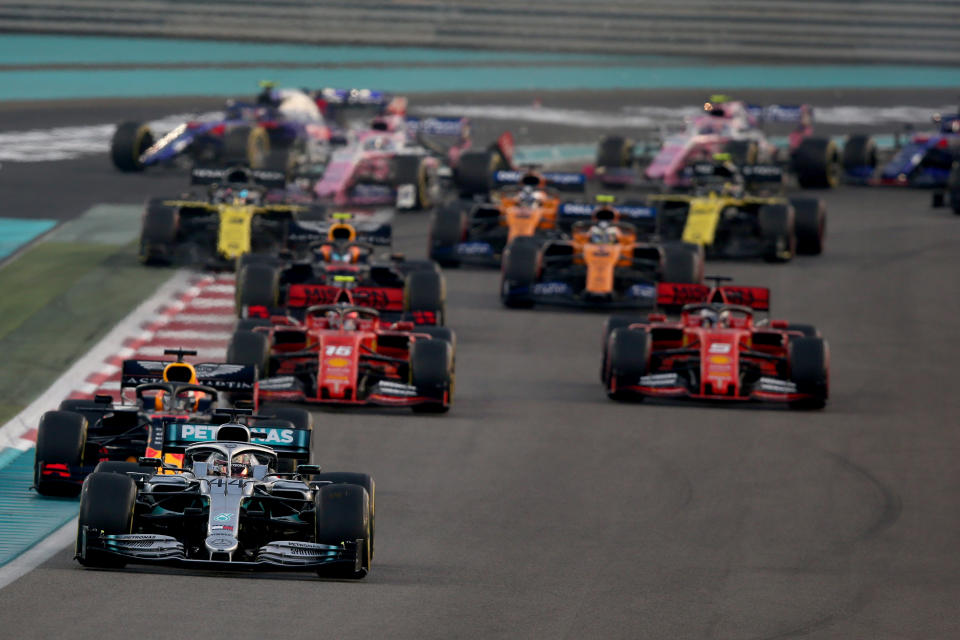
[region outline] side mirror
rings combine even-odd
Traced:
[[[306,475],[315,474],[321,473],[321,466],[314,464],[302,464],[297,466],[296,470],[298,474],[302,475]]]
[[[138,460],[138,464],[145,466],[153,467],[158,468],[163,468],[164,464],[162,459],[158,458],[146,457],[139,457]]]
[[[234,406],[239,409],[248,409],[252,411],[256,409],[254,405],[254,401],[250,399],[239,399],[234,402]]]
[[[769,324],[771,328],[784,330],[788,328],[790,322],[783,320],[771,320]]]

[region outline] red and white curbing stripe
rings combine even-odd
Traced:
[[[55,409],[61,399],[89,397],[97,392],[119,396],[121,367],[124,359],[133,358],[155,359],[162,358],[164,349],[184,348],[199,351],[193,361],[222,361],[235,320],[234,309],[234,278],[232,274],[199,276],[179,271],[176,276],[122,322],[82,359],[69,370],[29,407],[0,429],[0,449],[11,447],[25,451],[34,446],[37,434],[36,423],[43,411]]]

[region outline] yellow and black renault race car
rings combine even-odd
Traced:
[[[741,258],[760,257],[771,262],[786,262],[797,254],[817,255],[822,253],[826,229],[826,208],[822,199],[807,197],[785,197],[780,190],[783,179],[782,169],[773,165],[751,165],[736,167],[725,154],[718,154],[713,163],[699,163],[687,168],[693,184],[691,192],[650,195],[647,202],[657,209],[658,233],[663,240],[678,240],[703,246],[708,258]]]

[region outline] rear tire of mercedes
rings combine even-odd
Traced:
[[[539,256],[540,248],[539,243],[531,238],[517,238],[506,247],[503,257],[501,285],[501,300],[504,306],[511,308],[531,308],[535,303],[533,288],[537,281],[539,266]]]
[[[139,157],[150,147],[154,144],[154,136],[147,125],[139,122],[124,122],[117,126],[111,140],[111,159],[115,167],[123,172],[138,172],[144,170],[144,166]]]
[[[246,331],[236,331],[232,336],[228,344],[226,354],[226,361],[231,364],[248,365],[256,366],[260,378],[268,377],[269,373],[269,364],[270,350],[268,337],[264,332]]]
[[[632,164],[634,142],[622,136],[605,136],[599,142],[597,147],[596,162],[596,168],[619,168],[628,167]]]
[[[789,404],[791,408],[800,409],[824,409],[829,395],[829,350],[827,344],[822,338],[816,337],[791,338],[788,348],[788,353],[791,372],[790,379],[797,387],[798,392],[811,394],[811,398],[795,401]]]
[[[80,552],[83,527],[91,527],[108,535],[131,534],[137,493],[136,484],[130,476],[118,473],[94,473],[86,478],[82,487],[78,520],[77,553]],[[123,559],[112,556],[103,556],[88,552],[86,558],[77,557],[80,564],[86,567],[107,568],[122,568],[126,563]]]
[[[441,273],[431,270],[420,270],[409,273],[406,277],[404,287],[404,314],[419,324],[442,326],[445,321],[445,282]]]
[[[428,235],[429,251],[429,257],[434,260],[443,267],[456,267],[460,265],[460,259],[456,252],[457,246],[464,238],[464,230],[466,226],[466,215],[459,204],[451,204],[437,208],[433,215]]]
[[[796,238],[793,208],[786,205],[763,205],[759,211],[759,227],[764,246],[762,257],[766,262],[789,262],[796,253]]]
[[[236,302],[238,316],[245,307],[256,306],[274,308],[279,305],[280,291],[280,271],[269,264],[249,264],[242,268],[236,280]]]
[[[148,201],[142,223],[139,252],[141,261],[149,265],[166,265],[171,263],[174,253],[179,226],[179,213],[177,209],[163,204],[163,199],[155,198]]]
[[[805,138],[794,151],[792,157],[792,166],[800,188],[833,188],[839,184],[841,171],[840,159],[836,144],[832,140],[825,138]]]
[[[34,486],[40,495],[77,497],[81,490],[79,485],[62,483],[43,478],[41,474],[41,464],[64,464],[75,469],[82,466],[87,435],[88,421],[82,414],[66,411],[47,411],[40,419],[35,450],[34,475]]]
[[[606,385],[608,397],[618,401],[630,400],[639,402],[643,400],[643,395],[619,389],[624,385],[637,384],[642,376],[646,374],[651,347],[649,332],[644,331],[621,328],[613,331],[608,341],[607,352],[609,370],[606,377]]]
[[[625,328],[633,324],[646,323],[648,320],[647,316],[635,315],[614,315],[609,317],[605,320],[602,332],[602,358],[600,374],[601,382],[607,384],[607,364],[609,339],[612,332],[618,329]]]
[[[859,178],[868,177],[861,175],[868,167],[871,175],[877,164],[877,148],[876,143],[869,135],[856,134],[848,136],[842,152],[841,163],[845,175]]]
[[[362,547],[356,550],[361,557],[359,571],[355,566],[326,568],[322,567],[317,570],[318,575],[322,577],[354,579],[363,579],[370,569],[372,558],[372,530],[370,497],[364,487],[352,484],[335,484],[322,487],[316,494],[315,501],[316,522],[315,527],[315,541],[320,544],[339,546],[345,542],[352,542],[362,538]]]
[[[493,173],[502,167],[503,161],[502,156],[497,151],[466,151],[460,157],[455,172],[455,183],[461,196],[468,198],[474,196],[487,196],[494,186],[493,179]]]
[[[672,283],[699,284],[703,282],[704,276],[704,261],[702,249],[699,245],[684,243],[671,243],[663,246],[664,262],[662,281]]]
[[[453,400],[454,386],[454,353],[452,344],[442,339],[428,339],[415,341],[410,350],[410,371],[411,383],[417,390],[418,395],[425,396],[433,399],[433,401],[412,406],[413,413],[444,413],[448,411]]]
[[[823,252],[826,230],[826,206],[823,200],[818,198],[793,198],[789,201],[793,207],[795,218],[796,250],[799,255],[819,255]]]
[[[423,210],[430,209],[433,205],[431,194],[430,174],[424,156],[394,156],[394,183],[397,188],[406,185],[414,185],[415,196],[413,206],[408,210]]]
[[[311,477],[311,482],[329,482],[336,485],[340,485],[347,484],[361,486],[367,491],[369,497],[370,529],[370,559],[373,559],[375,551],[375,483],[373,478],[369,474],[350,472],[323,472],[325,473],[315,474]]]
[[[725,143],[723,147],[723,152],[729,154],[731,158],[731,162],[738,167],[742,167],[746,165],[753,165],[757,163],[759,151],[756,141],[751,140],[730,140]]]
[[[268,134],[263,128],[244,125],[229,129],[223,136],[223,144],[220,155],[220,162],[227,165],[235,164],[254,169],[259,169],[264,167],[270,154],[270,143]]]

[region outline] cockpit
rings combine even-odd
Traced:
[[[229,447],[213,444],[191,446],[185,451],[184,468],[195,473],[199,477],[222,477],[261,478],[277,467],[277,456],[264,448],[253,446]]]

